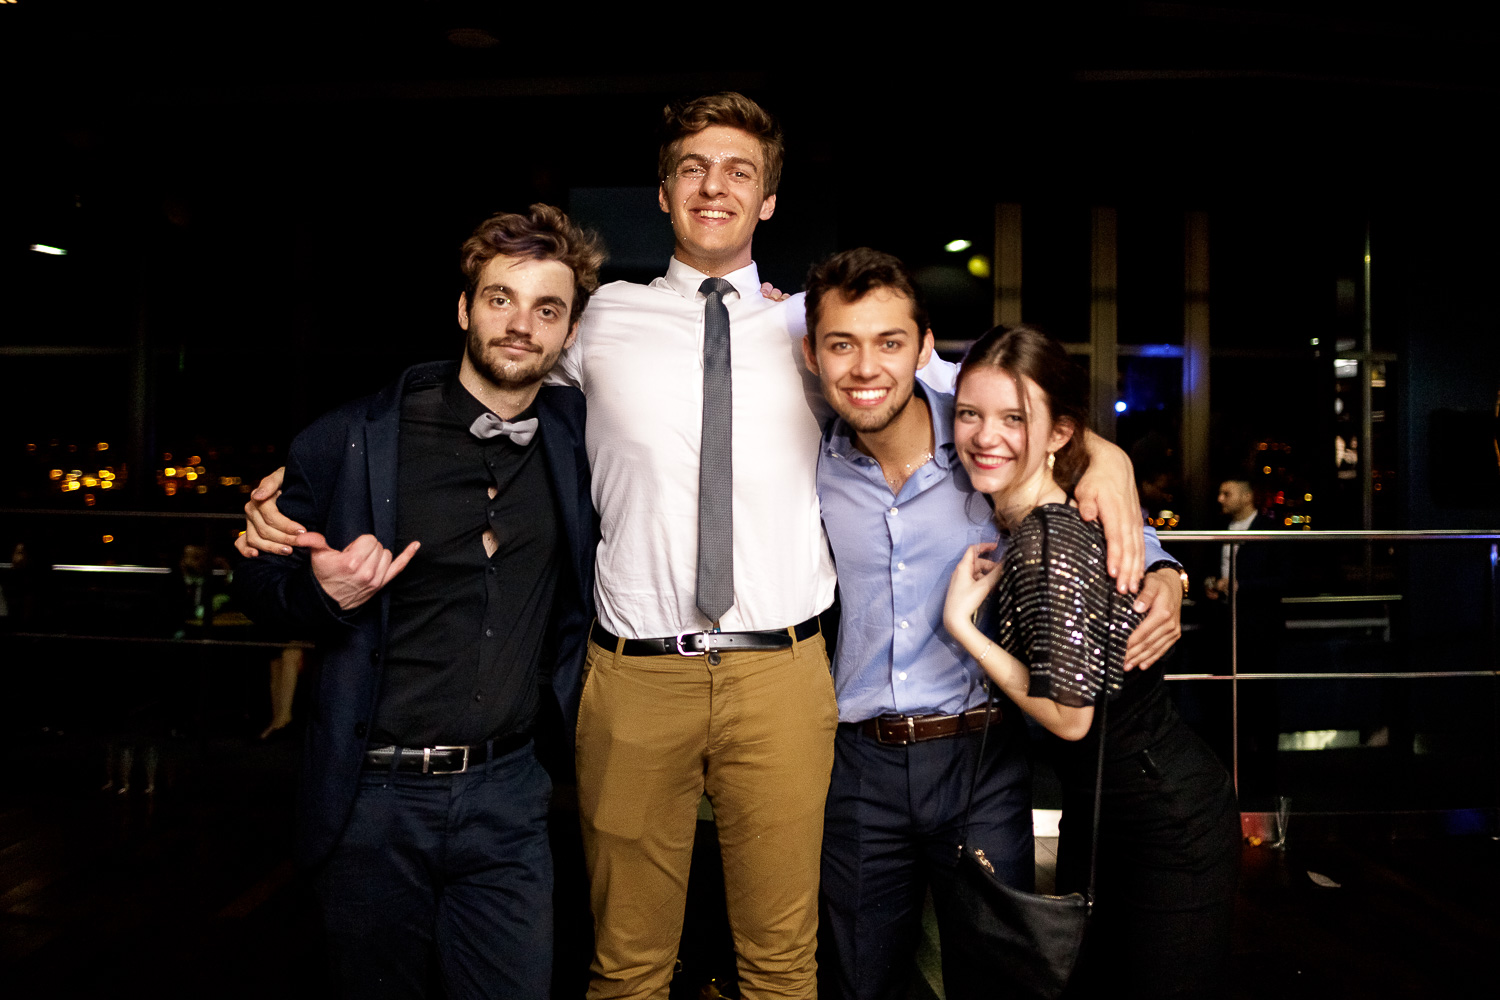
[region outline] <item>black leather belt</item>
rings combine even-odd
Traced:
[[[439,746],[423,748],[400,748],[389,746],[368,749],[365,754],[363,770],[389,770],[396,751],[400,749],[400,758],[396,766],[398,772],[437,775],[457,774],[512,752],[531,742],[530,733],[520,733],[470,746]]]
[[[792,636],[783,630],[724,632],[692,631],[669,637],[644,639],[625,639],[621,653],[630,656],[650,656],[669,655],[696,656],[714,652],[747,651],[763,651],[789,648],[793,643]],[[591,634],[592,642],[606,649],[614,650],[620,639],[595,622]],[[819,619],[815,616],[793,627],[792,631],[799,643],[819,633]]]
[[[937,714],[916,716],[885,715],[859,723],[854,723],[864,734],[886,745],[904,746],[929,740],[956,736],[964,733],[979,732],[984,728],[987,709],[982,706],[960,714]],[[997,725],[1002,717],[1002,709],[998,704],[988,709],[990,722]]]

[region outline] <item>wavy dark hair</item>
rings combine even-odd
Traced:
[[[1068,442],[1056,452],[1052,473],[1055,481],[1071,498],[1079,480],[1088,468],[1089,456],[1084,440],[1088,425],[1089,386],[1086,374],[1068,355],[1059,343],[1035,327],[1022,325],[1014,327],[995,326],[973,343],[962,361],[958,381],[960,391],[965,377],[975,370],[983,368],[996,369],[1010,376],[1016,381],[1019,396],[1029,424],[1032,416],[1021,379],[1028,378],[1037,384],[1045,399],[1053,422],[1065,420],[1073,424],[1073,433]]]
[[[573,272],[575,283],[573,303],[568,320],[570,326],[578,321],[592,293],[599,285],[599,270],[607,257],[598,234],[576,225],[557,207],[537,202],[524,213],[499,213],[481,222],[462,246],[460,252],[460,269],[466,281],[466,301],[471,309],[481,272],[490,260],[500,255],[533,260],[557,260]]]
[[[735,128],[747,133],[760,143],[764,160],[761,197],[766,199],[777,192],[784,158],[783,132],[776,119],[750,98],[736,92],[725,92],[667,105],[663,111],[662,138],[658,161],[658,181],[663,185],[677,168],[684,139],[711,126],[720,125]]]
[[[857,302],[875,289],[886,288],[909,299],[913,318],[921,335],[929,329],[928,313],[921,293],[903,263],[892,255],[866,247],[840,251],[810,268],[805,284],[805,307],[808,333],[815,334],[824,297],[834,291],[847,303]]]

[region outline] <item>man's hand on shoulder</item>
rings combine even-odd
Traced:
[[[782,292],[767,281],[762,283],[761,288],[761,293],[764,298],[777,302],[782,302],[792,297],[791,293]]]
[[[1145,617],[1128,638],[1124,663],[1125,669],[1145,669],[1162,657],[1181,636],[1180,614],[1183,594],[1180,574],[1170,567],[1157,570],[1147,576],[1134,605],[1135,611],[1144,613]]]
[[[265,477],[252,493],[245,507],[247,522],[245,531],[236,539],[235,546],[242,556],[255,557],[262,551],[289,556],[298,537],[305,531],[305,527],[280,514],[275,501],[280,494],[286,468],[281,467]]]
[[[1090,460],[1089,468],[1076,487],[1074,493],[1080,515],[1086,521],[1099,520],[1105,533],[1107,570],[1116,581],[1117,590],[1124,595],[1140,588],[1145,565],[1145,548],[1141,510],[1131,461],[1124,451],[1095,434],[1089,433],[1087,443]]]
[[[296,538],[295,545],[311,550],[311,564],[315,577],[325,593],[345,612],[360,607],[378,592],[405,568],[419,547],[421,542],[412,541],[401,554],[395,557],[371,534],[361,535],[342,550],[332,548],[321,533],[304,532]]]

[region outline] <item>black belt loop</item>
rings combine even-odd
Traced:
[[[398,746],[395,751],[391,756],[391,761],[389,766],[387,780],[393,781],[398,770],[402,755],[402,748]]]
[[[496,756],[495,747],[495,740],[492,738],[485,741],[485,746],[487,758],[485,766],[485,774],[487,780],[492,775]]]

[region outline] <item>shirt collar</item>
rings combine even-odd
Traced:
[[[933,425],[934,441],[934,460],[941,468],[948,469],[955,463],[956,449],[953,436],[954,418],[954,397],[947,393],[926,390],[919,378],[917,382],[917,391],[927,400]]]
[[[927,389],[918,378],[914,390],[914,397],[919,397],[927,402],[933,429],[934,450],[932,459],[941,469],[948,470],[953,466],[956,453],[953,438],[953,397],[948,394]],[[831,457],[841,458],[863,455],[852,442],[853,431],[842,417],[835,416],[828,429],[825,449]]]
[[[664,280],[668,286],[688,300],[701,300],[700,287],[707,275],[673,257],[670,262]],[[732,284],[742,300],[750,298],[752,294],[758,296],[761,284],[756,264],[752,261],[748,266],[722,276]]]
[[[483,414],[492,412],[463,386],[459,379],[458,369],[455,369],[444,381],[442,387],[444,401],[458,422],[466,430]],[[536,401],[534,400],[525,410],[511,418],[512,422],[531,418],[537,416]],[[488,440],[501,440],[497,438]]]

